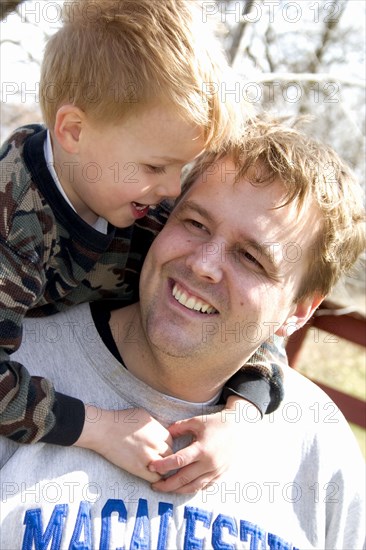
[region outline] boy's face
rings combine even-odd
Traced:
[[[90,122],[86,116],[83,120],[78,138],[78,149],[73,168],[73,178],[65,177],[63,171],[60,179],[64,189],[79,215],[89,223],[93,223],[100,215],[116,227],[125,227],[133,224],[135,220],[146,215],[149,205],[157,204],[165,198],[178,196],[181,189],[181,171],[184,165],[191,161],[202,152],[204,145],[201,129],[184,121],[170,108],[156,106],[130,116],[116,125],[100,125]]]

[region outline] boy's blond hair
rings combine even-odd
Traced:
[[[340,278],[350,270],[366,247],[365,226],[365,213],[362,189],[351,170],[330,147],[311,138],[294,127],[287,124],[281,119],[262,116],[248,123],[240,145],[234,144],[225,148],[217,155],[208,152],[201,155],[185,178],[184,191],[207,169],[212,170],[215,162],[227,156],[235,162],[237,170],[236,181],[238,182],[246,176],[253,185],[267,185],[278,178],[285,186],[286,194],[283,206],[295,200],[299,210],[305,208],[314,208],[314,218],[320,212],[321,223],[315,237],[309,259],[309,268],[302,281],[295,301],[299,301],[318,292],[324,297],[328,294]]]
[[[47,127],[53,128],[57,111],[63,104],[74,104],[99,123],[117,123],[130,113],[158,102],[174,108],[187,121],[196,124],[204,129],[206,146],[216,150],[229,139],[234,139],[240,126],[244,102],[235,103],[232,93],[223,95],[226,89],[230,90],[230,83],[226,82],[230,72],[217,41],[202,20],[202,15],[195,0],[69,0],[65,5],[63,27],[48,41],[41,70],[40,99],[43,116]]]

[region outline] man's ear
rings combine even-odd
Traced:
[[[79,141],[80,135],[85,118],[85,113],[77,107],[73,105],[64,105],[58,109],[54,127],[54,135],[62,149],[69,154],[77,154],[79,150]]]
[[[280,328],[276,332],[277,336],[288,337],[303,326],[313,314],[315,310],[319,307],[320,303],[324,300],[324,295],[316,294],[311,297],[306,298],[298,303],[294,305],[294,308],[292,312]]]

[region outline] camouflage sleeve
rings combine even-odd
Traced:
[[[50,382],[46,379],[39,377],[31,376],[25,368],[18,362],[3,359],[6,354],[4,350],[0,350],[0,434],[14,441],[21,443],[33,443],[40,441],[62,445],[72,445],[78,438],[83,428],[85,417],[84,404],[79,400],[55,392]]]
[[[53,224],[53,214],[49,207],[45,206],[26,166],[22,154],[24,141],[31,135],[43,129],[38,124],[17,129],[0,149],[0,357],[0,434],[19,442],[32,443],[40,440],[62,444],[70,444],[80,436],[84,422],[84,406],[82,402],[56,393],[50,382],[42,378],[31,376],[25,367],[18,362],[11,360],[11,354],[19,348],[23,336],[22,332],[23,318],[27,313],[42,297],[46,280],[44,267],[51,251]]]
[[[10,232],[3,225],[0,235],[0,413],[0,434],[13,440],[24,443],[33,443],[40,440],[66,445],[70,445],[78,439],[84,423],[84,406],[82,402],[56,393],[52,385],[48,380],[38,377],[31,377],[25,367],[16,361],[11,361],[11,353],[20,347],[22,336],[22,327],[23,319],[27,312],[39,299],[42,294],[44,285],[44,276],[33,235],[26,237],[23,226],[21,233],[15,223]],[[65,429],[65,423],[72,413],[76,417],[68,422],[69,430]],[[18,241],[20,233],[22,237],[22,242]]]
[[[283,339],[275,335],[272,340],[264,342],[251,357],[248,361],[234,376],[230,378],[223,390],[223,397],[225,402],[229,395],[237,395],[254,404],[258,409],[262,416],[270,413],[277,409],[283,398],[284,393],[283,386],[283,376],[281,367],[289,364],[287,358],[283,343]]]
[[[78,439],[84,423],[84,406],[81,401],[58,394],[48,380],[38,377],[31,377],[26,368],[16,361],[11,361],[11,353],[19,347],[22,336],[22,321],[27,311],[40,295],[42,288],[42,280],[38,269],[27,260],[0,242],[0,278],[2,282],[0,296],[0,435],[22,443],[33,443],[40,440],[66,445],[70,445]]]

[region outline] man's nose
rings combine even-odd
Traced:
[[[209,241],[199,245],[192,253],[188,255],[186,262],[187,266],[191,269],[193,273],[199,277],[204,278],[207,282],[217,283],[222,279],[224,267],[224,258],[221,253],[221,247],[219,243],[213,241]]]

